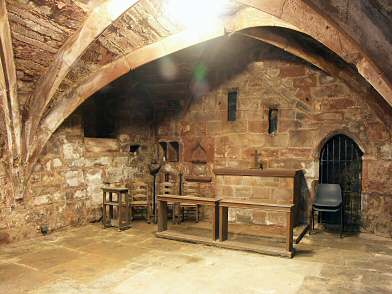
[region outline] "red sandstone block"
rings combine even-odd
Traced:
[[[295,120],[296,116],[296,112],[297,110],[293,108],[283,108],[285,109],[280,108],[279,115],[279,120]]]
[[[278,123],[278,132],[281,133],[287,133],[288,131],[298,129],[302,124],[297,120],[279,120]]]
[[[312,103],[311,92],[309,87],[303,88],[299,88],[295,95],[295,97],[308,104],[310,104]]]
[[[293,86],[299,88],[307,88],[317,86],[317,78],[316,74],[312,74],[304,77],[298,78],[293,79]]]
[[[210,136],[217,135],[222,133],[223,125],[224,124],[220,121],[208,121],[207,124],[207,134]]]
[[[260,199],[267,200],[271,199],[271,197],[272,191],[270,187],[260,186],[254,186],[256,187],[252,187],[252,198],[260,200]]]
[[[291,64],[288,66],[282,66],[280,69],[280,77],[291,77],[304,76],[306,72],[305,71],[305,65],[295,65]]]
[[[224,176],[224,184],[227,185],[242,185],[242,183],[243,177],[237,176]]]
[[[253,212],[253,223],[256,224],[266,224],[267,213],[264,211],[256,210],[254,211]]]
[[[272,188],[271,197],[271,199],[276,201],[276,203],[291,203],[291,202],[293,198],[293,189],[291,188]]]
[[[383,124],[382,123],[375,122],[373,123],[368,123],[368,130],[367,128],[368,136],[369,140],[374,141],[384,141],[388,136],[385,128]]]
[[[321,111],[327,111],[325,112],[332,111],[338,111],[356,106],[356,105],[355,101],[351,98],[337,98],[335,99],[327,99],[322,102],[321,107]]]
[[[223,186],[222,196],[223,198],[227,198],[234,197],[235,196],[234,189],[232,186],[225,186],[227,185]]]
[[[250,133],[254,133],[263,134],[267,132],[267,127],[268,129],[267,122],[265,121],[259,120],[257,121],[248,121],[248,132]]]
[[[257,185],[257,177],[245,176],[247,177],[243,176],[245,177],[242,177],[242,184],[248,186],[252,186]]]
[[[280,148],[278,157],[289,158],[298,158],[309,159],[312,157],[313,149],[311,148],[303,148],[299,147],[297,148],[293,148],[281,149]]]
[[[330,85],[325,85],[311,88],[311,93],[313,98],[321,98],[338,97],[344,95],[348,95],[350,94],[350,90],[343,84],[328,84]]]
[[[251,191],[251,187],[241,185],[243,186],[236,186],[234,189],[234,193],[235,197],[243,199],[250,199],[252,190]]]
[[[316,138],[316,135],[314,130],[296,130],[294,131],[290,131],[289,134],[290,137],[289,144],[290,147],[313,147],[315,138]]]
[[[344,116],[343,112],[325,112],[327,113],[322,113],[317,116],[318,119],[321,120],[331,120],[342,121]]]
[[[287,147],[289,143],[289,135],[287,134],[282,134],[278,133],[276,136],[266,135],[264,136],[265,142],[264,141],[265,146],[276,147]]]
[[[278,212],[269,212],[267,213],[266,222],[268,224],[270,224],[284,226],[286,225],[286,217],[284,213]]]
[[[332,77],[321,72],[320,72],[319,76],[319,80],[320,84],[329,84],[333,83],[337,81],[336,78]]]
[[[266,148],[261,150],[260,151],[262,160],[263,159],[273,159],[278,157],[279,155],[279,149],[277,148],[271,149],[273,148]]]

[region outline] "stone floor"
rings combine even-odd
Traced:
[[[392,240],[365,234],[338,239],[334,234],[322,232],[306,237],[297,247],[297,255],[292,259],[274,257],[160,239],[154,237],[155,226],[135,222],[132,229],[122,232],[112,229],[103,230],[99,223],[77,228],[71,228],[38,239],[0,246],[0,293],[169,293],[341,293],[392,293]]]

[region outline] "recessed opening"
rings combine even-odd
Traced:
[[[129,149],[129,152],[134,153],[138,152],[140,149],[140,145],[136,144],[135,145],[131,145]]]
[[[163,156],[163,161],[166,161],[167,159],[167,142],[159,142],[159,146],[160,145]]]
[[[268,121],[269,125],[268,129],[268,133],[272,135],[276,134],[278,129],[278,109],[276,108],[270,108],[269,110],[268,117]]]
[[[179,143],[174,141],[170,142],[169,141],[168,148],[168,161],[173,162],[178,162],[179,160]]]
[[[178,142],[176,141],[170,141],[168,142],[164,141],[159,142],[159,143],[161,147],[164,158],[169,162],[179,162],[180,154],[180,146]]]
[[[101,93],[97,93],[83,104],[82,108],[83,122],[84,136],[90,138],[116,138],[116,127],[115,123],[116,119],[116,102],[112,99],[108,98],[105,94]]]
[[[228,121],[235,121],[237,116],[237,102],[238,90],[233,90],[228,92]]]

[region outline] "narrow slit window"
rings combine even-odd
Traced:
[[[274,108],[270,108],[269,110],[268,119],[269,124],[268,131],[269,134],[274,135],[277,133],[278,127],[278,109]]]
[[[238,91],[234,90],[236,91],[230,91],[228,94],[228,121],[234,121],[236,120],[237,108],[237,101]]]

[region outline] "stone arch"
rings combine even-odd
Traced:
[[[97,91],[128,72],[147,63],[172,53],[199,43],[240,31],[251,27],[274,26],[288,28],[308,35],[327,47],[348,62],[356,65],[359,71],[384,97],[392,105],[392,89],[380,74],[373,76],[381,86],[377,86],[359,69],[364,68],[369,72],[379,72],[376,67],[349,36],[339,30],[339,28],[310,7],[301,1],[290,1],[288,7],[284,6],[286,1],[277,1],[272,4],[268,1],[270,7],[261,1],[248,1],[239,1],[249,6],[243,9],[220,25],[208,31],[201,32],[186,30],[136,50],[104,66],[85,80],[79,87],[75,88],[55,104],[47,116],[42,119],[37,132],[38,136],[35,146],[26,159],[37,157],[40,153],[40,149],[45,145],[53,133],[70,114],[85,100]],[[314,19],[316,23],[314,27],[305,24]],[[304,20],[299,22],[297,15],[304,16]]]
[[[312,155],[314,160],[317,161],[319,160],[320,154],[325,144],[332,138],[337,135],[341,134],[346,136],[355,142],[365,157],[368,153],[368,149],[365,145],[359,138],[358,136],[351,132],[345,129],[335,129],[319,140],[320,141],[316,144]]]
[[[358,231],[361,225],[361,219],[363,209],[362,198],[363,176],[363,152],[361,148],[351,136],[338,132],[337,134],[330,136],[328,140],[323,143],[319,158],[319,176],[318,182],[321,184],[340,184],[342,189],[345,211],[344,215],[345,221],[345,225],[349,225],[351,231]],[[333,217],[326,216],[325,220],[337,220]]]

